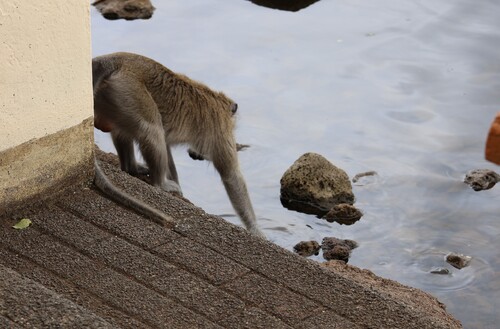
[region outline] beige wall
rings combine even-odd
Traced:
[[[1,58],[0,73],[0,151],[20,144],[34,138],[38,138],[78,124],[92,115],[91,99],[89,93],[91,77],[90,65],[91,61],[89,13],[89,2],[85,0],[0,0],[0,54]]]
[[[91,55],[89,1],[83,0],[0,0],[0,201],[0,206],[7,204],[9,200],[18,200],[43,192],[45,187],[56,184],[80,163],[88,163],[92,155],[93,135],[92,126]]]

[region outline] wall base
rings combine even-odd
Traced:
[[[69,186],[77,184],[87,183],[92,180],[94,173],[94,166],[93,117],[85,120],[80,124],[47,136],[29,141],[0,153],[0,215],[7,215],[16,209],[34,203],[40,202]]]

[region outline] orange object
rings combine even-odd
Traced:
[[[486,160],[490,161],[499,165],[500,165],[500,112],[498,112],[492,124],[487,138],[485,152],[485,156]]]

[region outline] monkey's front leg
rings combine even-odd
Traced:
[[[236,151],[234,149],[214,155],[213,163],[220,175],[224,186],[231,202],[236,212],[249,232],[257,236],[265,239],[265,236],[258,227],[255,214],[250,199],[244,178],[239,169]]]

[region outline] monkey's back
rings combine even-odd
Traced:
[[[234,102],[222,93],[214,91],[205,85],[180,74],[175,73],[163,65],[147,57],[131,53],[119,52],[93,58],[93,67],[98,66],[102,67],[103,76],[117,72],[133,78],[141,82],[154,100],[162,117],[166,133],[176,137],[178,143],[188,142],[185,137],[195,134],[202,135],[234,130],[233,114],[231,108]]]

